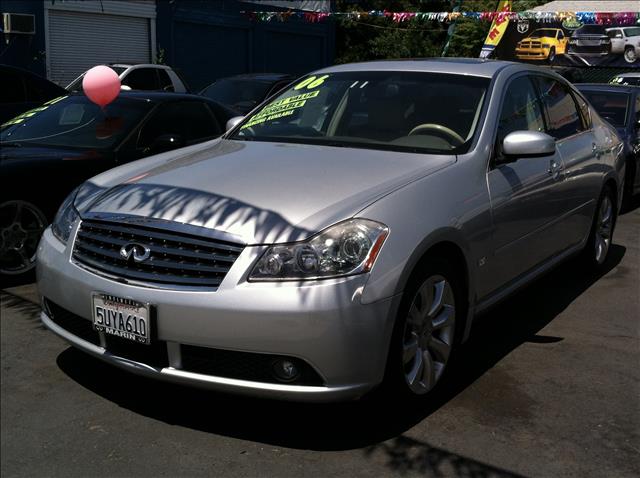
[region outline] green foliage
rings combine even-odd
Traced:
[[[336,42],[337,48],[336,63],[344,63],[377,59],[440,56],[447,41],[447,30],[450,25],[432,21],[415,21],[398,24],[384,18],[368,18],[359,20],[342,20],[337,22],[336,31]],[[451,11],[457,6],[463,11],[495,11],[499,0],[398,0],[389,2],[374,0],[354,2],[337,0],[335,9],[342,12],[379,10],[417,12]],[[447,56],[478,57],[483,44],[490,27],[490,23],[463,19],[457,22],[448,47]],[[513,11],[523,11],[548,2],[548,0],[513,0]]]

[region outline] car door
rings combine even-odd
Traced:
[[[502,154],[502,142],[509,133],[516,131],[545,131],[546,127],[542,105],[532,78],[528,73],[512,78],[504,91],[497,128],[496,142],[487,177],[491,203],[493,226],[493,256],[486,262],[490,272],[481,287],[481,293],[497,289],[538,265],[558,250],[555,224],[564,211],[563,200],[559,187],[564,177],[562,160],[557,150],[552,156],[511,158],[507,162]]]
[[[214,138],[223,133],[222,128],[207,104],[201,101],[173,101],[159,105],[154,111],[141,128],[137,137],[136,150],[138,157],[142,157],[201,142]]]
[[[558,243],[564,248],[575,245],[582,241],[588,233],[591,225],[595,203],[599,195],[600,179],[600,159],[606,152],[603,145],[595,136],[591,126],[589,107],[586,101],[565,83],[551,77],[543,76],[535,76],[545,113],[547,128],[547,133],[556,139],[556,144],[563,162],[565,179],[558,187],[564,209],[562,218],[558,225],[559,233]]]

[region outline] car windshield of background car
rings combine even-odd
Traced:
[[[121,140],[152,106],[151,102],[119,99],[102,109],[83,95],[74,95],[53,100],[39,107],[22,114],[3,124],[0,134],[0,142],[15,143],[43,146],[60,146],[76,148],[108,149]]]
[[[303,78],[246,119],[232,135],[230,139],[302,143],[399,151],[450,154],[462,153],[469,149],[476,129],[490,79],[479,77],[437,73],[385,71],[319,74]]]

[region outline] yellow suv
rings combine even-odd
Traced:
[[[537,29],[526,38],[518,42],[515,51],[517,58],[521,60],[545,60],[552,64],[557,55],[564,55],[568,44],[568,39],[565,35],[562,29],[546,28]]]

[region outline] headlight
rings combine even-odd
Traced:
[[[382,224],[367,219],[353,219],[335,225],[328,228],[308,240],[296,243],[275,245],[268,248],[254,267],[248,279],[256,281],[319,279],[356,274],[370,271],[388,234],[388,228]]]
[[[73,204],[78,190],[78,187],[66,198],[60,207],[55,217],[51,227],[53,234],[62,242],[66,244],[69,238],[73,226],[78,216],[78,214]]]

